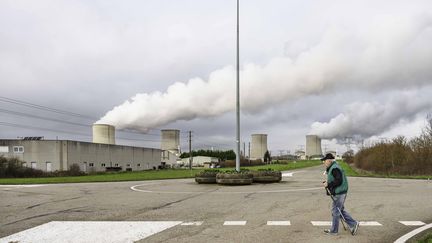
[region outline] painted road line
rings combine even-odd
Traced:
[[[293,173],[282,173],[282,177],[292,177],[293,175]]]
[[[360,221],[360,226],[381,226],[383,225],[376,221]],[[332,222],[330,221],[311,221],[312,225],[317,226],[331,226]]]
[[[374,221],[360,221],[360,226],[382,226],[382,224],[378,223],[380,222]]]
[[[312,225],[315,226],[331,226],[332,222],[331,224],[331,221],[311,221]]]
[[[183,222],[181,221],[85,221],[53,221],[6,237],[0,239],[0,242],[24,242],[28,243],[51,242],[55,243],[68,242],[78,243],[91,242],[102,242],[113,243],[134,242],[145,238],[180,224]]]
[[[262,193],[275,193],[296,192],[307,191],[318,190],[322,190],[322,187],[305,188],[293,189],[276,190],[262,191],[215,191],[211,190],[203,191],[167,191],[147,190],[137,188],[140,187],[159,184],[158,183],[152,184],[148,183],[146,184],[142,184],[131,186],[130,189],[137,192],[151,193],[164,194],[200,194],[204,193],[225,194],[248,194],[252,193],[252,192],[257,194]]]
[[[193,221],[191,222],[185,222],[180,225],[184,226],[201,226],[203,223],[203,221]]]
[[[290,221],[267,221],[267,225],[272,226],[289,226],[291,225]]]
[[[225,221],[223,225],[226,226],[242,226],[246,225],[247,221]]]
[[[426,225],[422,227],[416,229],[404,235],[395,241],[395,243],[403,243],[405,242],[414,236],[430,228],[432,228],[432,223],[427,225]]]
[[[399,221],[399,223],[400,223],[407,226],[421,226],[425,225],[425,223],[421,221]]]
[[[31,188],[38,187],[47,186],[45,185],[0,185],[0,188]]]

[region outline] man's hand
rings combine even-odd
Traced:
[[[327,181],[324,181],[322,182],[324,187],[325,188],[328,186]]]

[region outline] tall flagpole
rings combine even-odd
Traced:
[[[239,172],[240,170],[240,91],[239,78],[240,80],[239,69],[239,0],[237,0],[237,60],[236,77],[237,75],[236,82],[236,92],[237,90],[236,97],[236,113],[237,117],[236,140],[236,171]]]

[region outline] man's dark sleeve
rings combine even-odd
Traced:
[[[341,185],[342,183],[342,175],[341,171],[337,168],[336,168],[332,170],[332,174],[334,178],[334,180],[330,183],[328,184],[328,188],[331,189],[332,189]]]

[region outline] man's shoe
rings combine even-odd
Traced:
[[[357,222],[355,226],[351,229],[351,233],[353,236],[356,235],[357,231],[359,227],[359,222]]]
[[[325,234],[330,235],[337,235],[337,232],[331,232],[331,230],[329,229],[325,229],[324,232]]]

